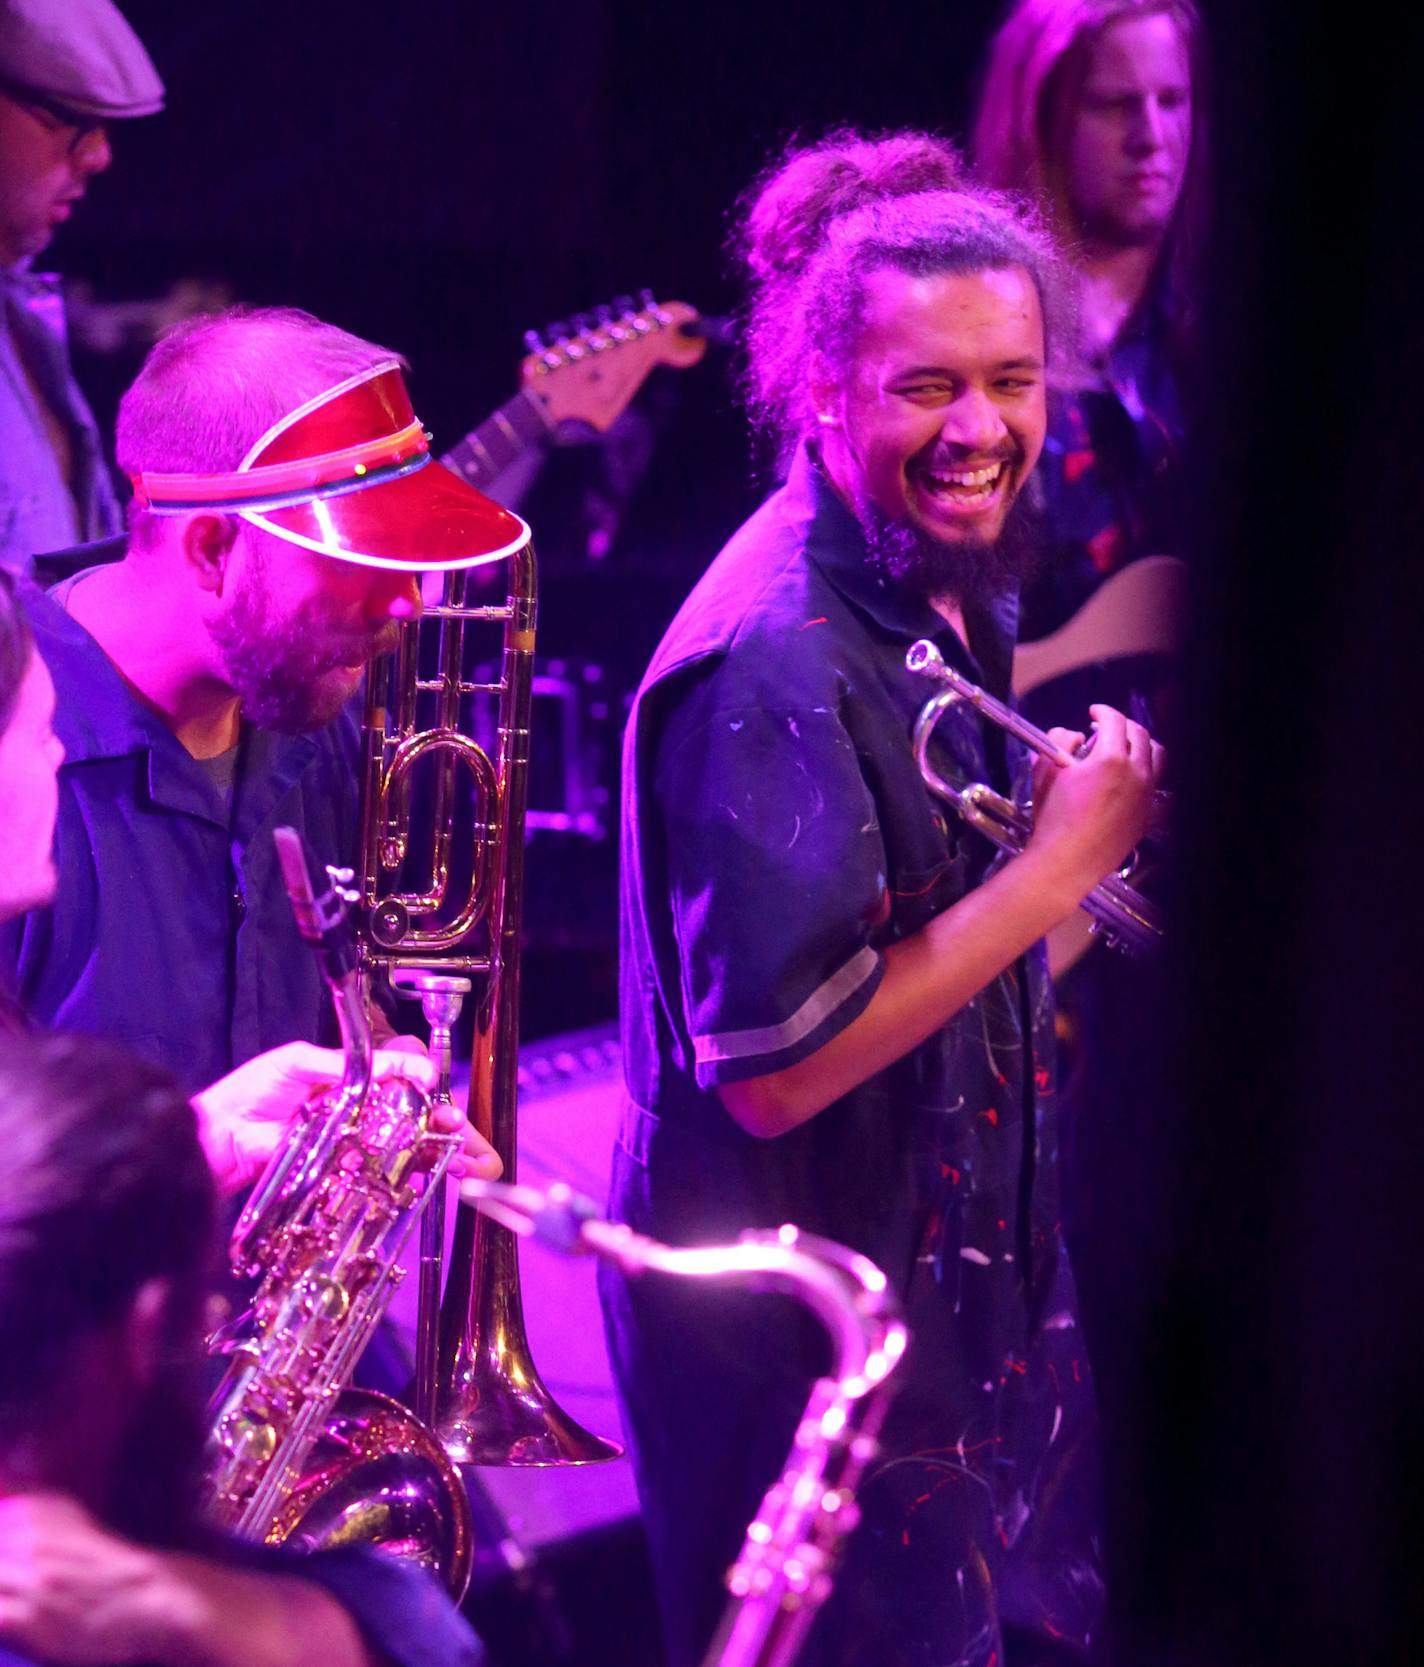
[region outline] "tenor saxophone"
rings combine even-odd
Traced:
[[[782,1293],[802,1302],[821,1322],[833,1343],[832,1369],[814,1384],[784,1470],[765,1496],[726,1579],[730,1599],[702,1667],[791,1667],[830,1592],[845,1545],[858,1520],[856,1489],[878,1450],[878,1436],[895,1385],[889,1380],[905,1353],[909,1336],[887,1277],[867,1256],[786,1225],[774,1231],[748,1231],[730,1246],[671,1247],[599,1216],[596,1206],[557,1183],[546,1191],[501,1182],[465,1181],[460,1192],[512,1233],[535,1236],[565,1253],[591,1253],[612,1261],[628,1276],[650,1272]]]

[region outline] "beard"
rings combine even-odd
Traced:
[[[1040,570],[1043,546],[1021,491],[1010,507],[1000,532],[991,540],[968,538],[950,541],[935,538],[909,522],[890,519],[868,502],[856,510],[866,541],[870,568],[890,584],[931,603],[948,597],[961,605],[983,606],[1012,589],[1026,585]]]
[[[393,648],[398,628],[392,623],[378,632],[355,637],[334,623],[331,605],[322,597],[311,598],[297,608],[284,611],[276,604],[267,581],[266,554],[254,547],[243,582],[235,590],[227,612],[209,621],[208,628],[222,656],[226,680],[241,698],[243,717],[259,727],[291,735],[317,730],[332,720],[354,693],[360,679],[352,664]]]

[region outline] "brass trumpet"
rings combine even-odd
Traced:
[[[981,782],[956,784],[939,772],[929,758],[929,746],[937,723],[949,708],[963,701],[1039,755],[1062,762],[1065,755],[1047,734],[947,664],[934,643],[924,638],[908,649],[906,667],[943,685],[923,704],[913,728],[914,755],[925,783],[965,821],[1010,855],[1021,854],[1033,831],[1032,814]],[[1106,943],[1139,957],[1155,951],[1165,936],[1158,908],[1128,883],[1136,861],[1135,853],[1121,871],[1105,876],[1080,903]]]

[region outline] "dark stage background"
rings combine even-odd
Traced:
[[[1420,1033],[1417,729],[1421,589],[1421,157],[1416,88],[1420,27],[1259,0],[1213,8],[1219,222],[1211,274],[1194,534],[1201,587],[1190,742],[1179,764],[1179,951],[1155,1004],[1122,1041],[1136,1099],[1105,1187],[1120,1223],[1123,1346],[1105,1381],[1114,1574],[1123,1667],[1420,1660],[1416,1553],[1424,1493]],[[410,355],[420,411],[446,444],[513,390],[522,330],[644,285],[718,314],[736,300],[720,250],[727,208],[769,149],[795,128],[913,123],[959,130],[994,5],[641,7],[594,0],[497,8],[437,0],[420,8],[223,2],[196,7],[127,3],[170,86],[170,112],[118,134],[116,162],[56,251],[57,264],[112,296],[152,292],[195,272],[226,280],[241,300],[295,302]],[[648,387],[643,410],[658,447],[611,551],[597,567],[584,558],[581,508],[602,467],[587,450],[559,453],[528,508],[545,557],[544,652],[606,667],[615,711],[674,606],[759,492],[725,354]],[[601,849],[570,901],[535,922],[529,1029],[555,1030],[611,1013],[611,847]],[[87,363],[101,406],[132,365]],[[536,845],[530,880],[560,867]]]
[[[995,4],[826,9],[806,4],[656,6],[617,0],[542,0],[502,7],[448,0],[407,8],[322,1],[221,0],[199,7],[135,0],[125,6],[169,85],[167,112],[114,132],[115,161],[54,250],[55,265],[109,299],[158,294],[192,275],[223,283],[238,301],[299,305],[407,355],[418,411],[444,448],[514,392],[525,331],[644,288],[723,316],[738,295],[723,249],[728,209],[774,147],[837,122],[961,128]],[[582,679],[585,661],[604,673],[583,712],[605,790],[613,797],[623,702],[690,584],[765,489],[736,397],[733,353],[717,347],[692,371],[654,373],[612,452],[581,445],[557,450],[522,509],[535,529],[542,570],[540,653]],[[614,1010],[614,842],[540,833],[531,847],[525,1033],[535,1037],[610,1017]],[[98,359],[80,354],[80,374],[106,424],[140,348]],[[607,517],[610,477],[643,461],[646,470],[623,504],[606,558],[587,558],[589,529]]]

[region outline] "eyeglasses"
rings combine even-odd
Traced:
[[[50,134],[63,139],[68,155],[76,154],[92,134],[104,131],[105,121],[80,114],[26,87],[0,81],[0,94],[22,109]]]

